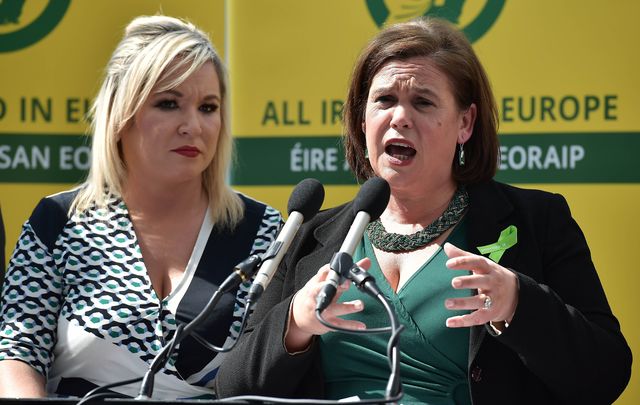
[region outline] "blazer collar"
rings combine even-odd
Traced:
[[[341,206],[321,212],[312,221],[311,226],[318,225],[313,231],[313,237],[316,239],[318,247],[310,253],[299,260],[296,265],[296,274],[304,274],[310,277],[322,266],[328,263],[333,254],[338,251],[349,230],[354,218],[351,209],[351,202]],[[301,288],[306,281],[306,277],[296,277],[296,287]]]
[[[323,246],[340,246],[343,240],[346,236],[355,216],[352,212],[352,202],[350,202],[324,212],[323,217],[324,222],[315,229],[313,233],[315,238]]]

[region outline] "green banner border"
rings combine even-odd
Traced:
[[[504,134],[500,136],[502,170],[498,171],[496,179],[508,183],[640,183],[640,171],[636,162],[640,151],[640,132],[601,132],[589,133]],[[249,137],[236,137],[236,163],[231,174],[232,185],[248,186],[293,185],[305,178],[313,177],[327,185],[348,185],[356,183],[355,178],[346,166],[340,137],[333,135],[322,136],[276,137],[259,136]],[[87,172],[76,167],[69,168],[69,154],[81,147],[85,148],[79,154],[83,163],[87,162],[85,151],[89,144],[89,137],[77,134],[32,134],[0,133],[0,183],[76,183],[85,178]],[[49,150],[49,168],[36,167],[27,170],[25,156],[30,156],[29,161],[33,160],[34,148],[38,151]],[[21,159],[16,159],[17,149],[21,149]]]

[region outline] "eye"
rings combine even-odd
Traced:
[[[216,104],[214,103],[206,103],[208,104],[204,104],[199,107],[199,110],[205,113],[211,113],[216,112],[219,108],[220,107]]]
[[[379,104],[385,105],[389,105],[395,102],[395,98],[393,96],[387,95],[380,95],[375,98],[375,102]]]
[[[176,100],[170,99],[162,99],[155,104],[156,107],[161,109],[164,110],[170,110],[178,108],[178,104],[177,104]]]
[[[430,100],[425,98],[419,97],[421,98],[416,99],[415,103],[417,104],[415,105],[422,107],[427,107],[432,106],[435,104]]]

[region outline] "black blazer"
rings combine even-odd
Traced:
[[[508,329],[498,337],[487,326],[472,327],[470,332],[468,377],[473,404],[610,404],[621,394],[629,381],[631,369],[631,352],[611,311],[590,256],[590,252],[582,232],[571,216],[568,205],[562,196],[536,190],[525,190],[492,181],[469,187],[470,207],[467,216],[467,246],[474,247],[495,243],[501,231],[511,224],[518,228],[518,243],[506,251],[499,264],[516,271],[519,281],[519,300],[515,315]],[[303,225],[273,280],[256,307],[246,331],[219,371],[217,378],[217,394],[222,397],[251,394],[298,398],[323,397],[322,370],[315,341],[307,352],[293,355],[287,353],[283,344],[291,298],[339,248],[353,220],[349,204],[320,213],[307,224]]]

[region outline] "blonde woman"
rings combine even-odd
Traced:
[[[263,253],[276,234],[282,217],[271,207],[234,192],[224,180],[232,157],[232,140],[228,131],[228,97],[224,66],[206,34],[188,22],[165,16],[138,17],[129,24],[106,69],[106,76],[93,107],[93,161],[87,181],[76,189],[42,199],[24,226],[17,248],[10,261],[0,311],[0,396],[37,397],[56,395],[83,395],[96,386],[142,376],[157,353],[173,336],[178,324],[193,320],[237,263],[251,254]],[[165,368],[156,375],[154,398],[167,399],[213,396],[212,381],[224,356],[212,352],[190,337],[183,341]],[[234,311],[246,292],[246,284],[235,293],[226,295],[197,332],[220,347],[236,330],[243,311]],[[136,396],[139,387],[135,384],[113,389],[128,396]]]

